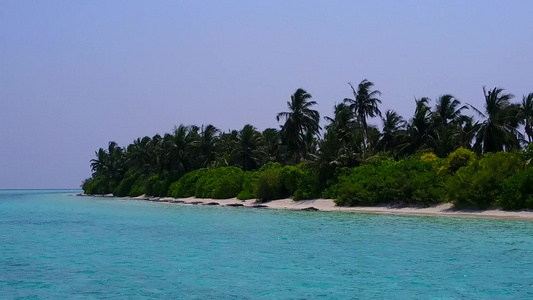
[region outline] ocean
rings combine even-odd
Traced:
[[[64,190],[0,190],[0,299],[533,299],[533,222],[462,218],[400,216],[328,212],[291,211],[235,207],[191,206],[120,199],[73,196],[80,191]]]

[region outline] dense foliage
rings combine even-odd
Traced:
[[[464,104],[452,95],[446,94],[435,99],[435,106],[430,106],[432,99],[425,97],[416,99],[413,117],[407,120],[391,109],[383,113],[379,109],[381,92],[366,78],[357,85],[350,84],[351,97],[334,106],[333,117],[325,117],[326,125],[323,130],[319,125],[320,115],[314,108],[317,104],[306,90],[298,89],[287,102],[287,110],[276,115],[281,129],[269,128],[261,132],[249,124],[238,130],[222,132],[213,125],[199,126],[177,126],[172,133],[135,139],[128,147],[120,147],[114,142],[95,152],[96,157],[91,160],[92,176],[82,183],[85,194],[113,194],[117,196],[138,196],[143,194],[153,196],[255,199],[262,201],[290,197],[297,200],[325,197],[336,199],[337,205],[367,205],[390,204],[427,205],[443,202],[451,202],[458,207],[476,207],[485,208],[496,205],[508,209],[532,208],[533,203],[533,172],[530,167],[533,156],[533,147],[527,144],[533,139],[533,93],[523,97],[522,103],[512,103],[513,96],[502,89],[482,90],[486,106],[482,109]],[[381,130],[371,123],[372,118],[381,118]],[[477,118],[467,115],[466,111],[472,111]]]
[[[355,168],[343,175],[339,176],[338,182],[327,189],[325,194],[332,198],[335,198],[338,205],[374,205],[387,203],[398,204],[431,205],[443,201],[442,197],[444,184],[446,177],[438,174],[438,167],[439,163],[435,161],[424,161],[419,158],[404,159],[406,160],[396,161],[386,160],[374,163],[366,164],[360,167]]]

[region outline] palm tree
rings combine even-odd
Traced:
[[[129,167],[146,173],[150,171],[150,166],[151,154],[149,149],[151,142],[151,138],[147,136],[143,138],[138,138],[131,144],[127,147],[126,156],[126,162]]]
[[[313,97],[304,90],[300,88],[291,96],[291,101],[287,101],[289,112],[281,112],[277,114],[277,121],[279,122],[281,118],[285,119],[285,123],[281,127],[281,137],[283,144],[286,144],[292,156],[292,161],[296,163],[300,162],[302,158],[306,158],[308,149],[309,135],[313,136],[318,133],[320,128],[319,123],[320,117],[319,112],[310,108],[318,103],[309,100]]]
[[[160,136],[162,135],[157,134],[152,137],[149,145],[148,146],[148,150],[150,154],[151,160],[150,167],[150,171],[158,174],[162,172],[163,170],[164,149],[163,148],[163,137]]]
[[[514,96],[511,94],[504,94],[502,88],[495,88],[488,91],[483,87],[485,102],[485,114],[470,104],[469,106],[473,109],[485,120],[480,123],[480,128],[476,135],[476,141],[474,147],[477,151],[482,153],[504,151],[519,148],[519,139],[523,137],[521,133],[516,130],[522,121],[519,115],[520,111],[520,106],[516,104],[511,104],[510,101]]]
[[[286,146],[282,144],[280,131],[274,128],[266,128],[262,133],[262,140],[263,138],[262,147],[262,153],[265,155],[263,163],[272,162],[281,162],[285,161],[285,159],[287,152]]]
[[[215,152],[217,153],[217,157],[215,163],[214,161],[214,166],[229,166],[238,164],[235,151],[237,151],[239,139],[239,131],[235,130],[229,130],[231,131],[221,133],[218,139]]]
[[[334,106],[334,118],[326,117],[323,118],[330,123],[326,126],[326,130],[332,130],[336,136],[336,137],[344,147],[350,143],[352,132],[356,124],[353,119],[354,115],[352,111],[345,103],[341,103]]]
[[[375,84],[365,79],[358,84],[357,91],[351,83],[349,83],[350,87],[351,87],[354,99],[346,98],[343,101],[348,104],[352,110],[358,122],[361,126],[364,132],[363,141],[365,149],[368,138],[368,130],[367,117],[372,117],[381,116],[381,112],[378,107],[378,104],[381,104],[381,100],[376,97],[381,95],[380,90],[371,90]]]
[[[335,172],[339,167],[343,167],[347,165],[347,156],[345,153],[346,148],[342,147],[336,133],[329,127],[324,134],[323,138],[319,142],[319,148],[316,154],[310,156],[310,164],[317,167],[320,173],[325,175],[325,177],[332,177]]]
[[[530,144],[532,142],[533,134],[533,93],[531,93],[526,96],[523,96],[521,108],[523,117],[524,117],[525,121],[525,131],[528,137],[528,140]]]
[[[383,126],[382,134],[379,143],[379,148],[384,151],[391,151],[395,149],[398,144],[399,136],[400,133],[405,131],[407,124],[403,117],[393,110],[389,110],[385,112],[385,117],[382,118]]]
[[[198,128],[194,126],[191,129],[193,134],[194,140],[192,144],[196,153],[197,164],[196,168],[202,168],[209,167],[212,162],[215,161],[216,155],[216,144],[219,131],[215,126],[210,124],[206,126],[202,126],[198,134]]]
[[[124,163],[125,162],[124,155],[124,150],[121,146],[120,148],[117,143],[113,141],[110,141],[108,147],[108,152],[109,165],[108,165],[110,176],[118,184],[123,177],[125,173],[126,169]]]
[[[165,136],[165,156],[167,157],[168,167],[168,171],[177,171],[180,175],[190,171],[189,153],[189,149],[191,141],[189,134],[188,127],[183,125],[179,125],[178,127],[175,127],[173,133]]]
[[[102,148],[99,148],[99,150],[95,152],[96,159],[92,159],[90,160],[91,164],[90,165],[93,173],[93,177],[96,177],[100,175],[105,175],[107,171],[108,155],[106,151]]]
[[[472,143],[480,127],[480,123],[474,121],[472,117],[464,116],[459,121],[457,124],[457,128],[454,132],[452,139],[454,142],[454,150],[460,147],[467,149],[472,149]]]
[[[437,99],[436,104],[435,110],[431,114],[433,118],[434,122],[436,126],[447,126],[451,122],[455,121],[462,117],[462,111],[469,108],[465,105],[461,106],[461,102],[452,95],[447,94],[441,96]]]
[[[428,104],[431,99],[424,97],[419,99],[415,99],[416,107],[414,115],[407,126],[407,141],[400,146],[399,149],[402,154],[413,154],[419,150],[423,150],[428,148],[433,149],[435,142],[431,129],[431,109]]]
[[[431,130],[434,137],[435,146],[434,149],[435,153],[440,157],[444,157],[459,147],[455,137],[457,132],[461,130],[461,123],[468,117],[462,114],[463,109],[464,110],[469,108],[465,105],[461,105],[461,102],[452,95],[446,94],[437,98],[436,103],[435,110],[431,112],[432,124]]]
[[[238,146],[237,157],[241,164],[244,171],[248,171],[257,168],[259,164],[261,159],[261,155],[259,149],[260,144],[262,140],[261,134],[251,125],[247,123],[243,128],[238,135]]]

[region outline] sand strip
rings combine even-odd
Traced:
[[[178,199],[170,197],[159,198],[155,197],[147,197],[143,195],[142,196],[126,199],[133,199],[181,205],[213,205],[237,208],[264,208],[294,210],[342,212],[401,215],[453,217],[482,218],[513,220],[533,221],[533,210],[511,211],[504,211],[499,209],[483,210],[456,210],[452,208],[452,204],[448,203],[423,208],[411,207],[375,206],[371,207],[337,207],[332,199],[323,199],[294,201],[291,199],[274,200],[269,202],[261,203],[251,200],[242,201],[235,198],[229,199],[215,199],[183,198]]]

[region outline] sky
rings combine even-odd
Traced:
[[[124,147],[138,137],[168,133],[178,124],[212,124],[222,130],[239,129],[250,123],[260,130],[277,126],[276,113],[287,110],[286,103],[298,88],[305,88],[318,104],[316,108],[322,116],[331,116],[335,104],[352,95],[348,82],[355,84],[366,78],[382,93],[381,110],[393,109],[408,119],[414,114],[414,98],[452,94],[464,103],[483,109],[483,88],[501,87],[516,95],[515,102],[533,90],[533,1],[469,1],[459,0],[437,1],[276,1],[99,1],[53,1],[1,0],[0,6],[0,188],[77,188],[83,180],[91,175],[90,163],[95,151],[113,141]],[[379,126],[379,118],[369,122]]]

